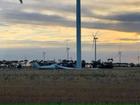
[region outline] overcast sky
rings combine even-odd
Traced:
[[[75,59],[75,43],[76,37],[75,39],[76,34],[75,29],[75,8],[76,0],[25,0],[23,5],[19,4],[18,0],[0,0],[0,59],[22,59],[26,58],[31,59],[42,59],[42,52],[46,51],[48,59],[57,59],[66,58],[66,40],[68,40],[71,54],[71,58]],[[116,0],[82,0],[82,46],[83,58],[89,61],[93,59],[93,53],[94,49],[92,47],[92,33],[99,31],[98,32],[100,33],[98,41],[98,58],[105,60],[110,57],[114,58],[117,63],[118,59],[118,51],[121,50],[123,54],[123,62],[137,62],[137,56],[139,55],[140,43],[140,0],[122,0],[124,1]]]

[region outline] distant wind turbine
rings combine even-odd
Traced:
[[[138,66],[140,63],[140,56],[138,56]]]
[[[69,41],[71,40],[66,40],[66,50],[67,60],[70,60],[70,52]]]
[[[94,34],[93,32],[93,43],[95,46],[95,54],[94,52],[95,56],[94,54],[95,58],[94,56],[95,59],[95,63],[97,60],[97,43],[98,37],[96,36],[101,34],[99,32],[95,32]]]

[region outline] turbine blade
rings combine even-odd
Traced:
[[[24,1],[20,0],[21,5],[23,2]]]

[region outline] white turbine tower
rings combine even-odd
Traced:
[[[76,42],[77,46],[76,44],[77,50],[77,61],[76,66],[79,70],[81,67],[81,0],[76,0],[76,28],[77,26],[76,31],[76,35],[77,33],[76,38],[77,36]],[[21,0],[19,0],[22,5],[23,1]]]

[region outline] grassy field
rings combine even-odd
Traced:
[[[0,103],[53,103],[106,103],[139,103],[140,101],[140,68],[117,68],[113,69],[106,69],[84,70],[72,70],[68,71],[64,70],[56,70],[54,71],[44,70],[0,70]]]

